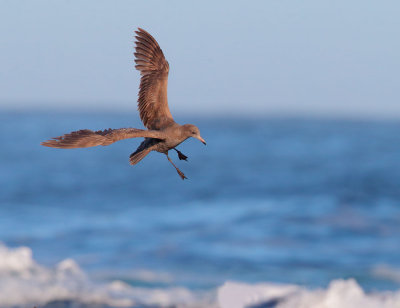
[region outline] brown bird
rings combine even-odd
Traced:
[[[99,145],[106,146],[120,140],[131,138],[144,137],[145,139],[139,146],[135,152],[130,155],[130,164],[135,165],[152,151],[156,151],[165,154],[168,160],[174,167],[183,180],[187,177],[177,168],[168,155],[168,151],[172,149],[176,151],[180,160],[188,160],[186,156],[176,149],[177,146],[190,137],[196,138],[206,145],[205,140],[201,137],[199,129],[194,125],[190,124],[180,125],[174,121],[168,106],[167,91],[169,65],[165,58],[163,53],[157,42],[149,33],[139,27],[136,32],[135,61],[135,68],[140,71],[141,76],[138,99],[138,110],[142,121],[147,130],[132,128],[109,129],[97,131],[85,129],[66,134],[41,143],[41,145],[49,147],[66,149],[91,147]]]

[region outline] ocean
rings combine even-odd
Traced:
[[[136,114],[53,112],[0,112],[0,307],[244,307],[400,307],[400,121],[300,118],[228,118],[184,117],[175,119],[180,123],[188,122],[198,126],[207,146],[194,139],[187,140],[177,148],[188,157],[188,162],[179,161],[174,151],[169,155],[189,179],[183,182],[163,154],[152,153],[136,166],[129,166],[129,156],[140,143],[140,139],[125,140],[106,147],[65,150],[42,147],[39,142],[72,131],[85,128],[95,130],[108,128],[141,127]]]

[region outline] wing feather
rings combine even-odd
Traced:
[[[156,40],[147,32],[140,28],[136,32],[135,61],[135,68],[140,71],[141,76],[140,87],[138,98],[138,107],[141,120],[148,129],[159,130],[172,124],[174,121],[168,105],[167,92],[168,81],[169,65],[165,58],[163,53]]]
[[[142,137],[149,138],[164,139],[164,134],[159,131],[137,129],[135,128],[122,128],[120,129],[110,129],[95,131],[87,129],[72,132],[41,143],[41,145],[49,147],[69,149],[72,148],[83,148],[101,145],[106,146],[123,139]]]

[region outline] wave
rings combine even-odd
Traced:
[[[282,308],[351,308],[357,307],[372,308],[400,308],[400,290],[396,292],[385,291],[387,292],[365,293],[354,279],[340,279],[332,281],[326,289],[310,290],[297,285],[283,285],[267,283],[254,285],[232,282],[225,283],[218,291],[218,300],[222,308],[251,308],[271,307]]]
[[[0,244],[0,307],[31,307],[35,306],[60,307],[60,303],[65,307],[166,307],[193,308],[197,307],[246,308],[266,307],[287,308],[323,308],[347,307],[390,308],[400,307],[400,290],[396,292],[388,292],[365,293],[354,279],[332,281],[326,289],[311,290],[297,285],[266,283],[256,284],[248,284],[237,282],[227,282],[216,290],[204,291],[194,291],[184,287],[149,288],[143,287],[134,287],[121,281],[103,282],[92,279],[82,270],[74,260],[68,258],[51,268],[40,265],[33,259],[31,249],[27,247],[10,248]]]
[[[39,265],[32,257],[32,250],[27,247],[9,248],[0,244],[0,307],[11,307],[39,306],[48,305],[45,307],[57,306],[61,302],[70,302],[73,307],[83,307],[95,305],[118,307],[145,307],[150,306],[155,307],[215,307],[214,296],[210,296],[208,292],[193,292],[183,287],[159,288],[151,288],[133,287],[121,281],[113,281],[108,283],[93,281],[78,265],[73,259],[67,259],[59,263],[53,268],[49,268]]]

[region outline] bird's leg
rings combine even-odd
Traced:
[[[187,161],[188,157],[181,152],[175,148],[173,149],[177,152],[179,160],[183,160]]]
[[[182,179],[183,180],[188,178],[183,174],[184,173],[180,171],[172,161],[166,153],[167,158],[169,161],[174,167]]]

